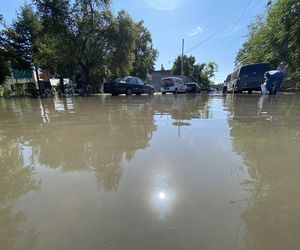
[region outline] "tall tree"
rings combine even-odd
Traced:
[[[196,62],[196,58],[193,56],[188,56],[184,55],[183,58],[183,68],[184,74],[188,76],[192,76],[195,62]],[[181,73],[181,56],[178,56],[175,60],[174,65],[173,63],[172,73],[175,75],[180,75]]]
[[[151,33],[149,31],[144,25],[143,21],[141,21],[135,24],[135,43],[134,58],[132,74],[141,78],[144,80],[147,78],[147,72],[154,67],[154,64],[156,59],[158,55],[158,51],[157,50],[153,48]]]
[[[37,41],[41,25],[36,15],[33,10],[31,5],[26,4],[22,6],[20,12],[17,17],[13,22],[12,27],[4,30],[4,47],[10,55],[11,62],[11,66],[18,69],[31,70],[35,62],[34,58],[38,51],[38,45]]]
[[[218,70],[218,65],[214,62],[210,62],[206,63],[203,63],[194,65],[193,75],[192,75],[195,80],[203,86],[206,87],[207,87],[214,82],[213,81],[212,79],[214,78],[215,74]]]
[[[135,34],[134,30],[135,26],[134,22],[130,16],[123,10],[118,13],[116,18],[114,22],[114,26],[115,28],[111,38],[113,46],[111,53],[111,58],[109,63],[109,67],[111,72],[111,77],[117,77],[129,75],[132,70],[134,61],[135,60],[134,56],[135,42]]]
[[[10,57],[7,50],[5,48],[5,37],[3,32],[1,29],[0,34],[0,84],[3,84],[5,81],[6,77],[10,75],[9,65],[9,61]],[[0,26],[4,21],[3,17],[0,13]]]
[[[272,68],[276,68],[278,64],[282,61],[288,64],[289,74],[290,78],[295,79],[299,79],[300,75],[300,23],[299,19],[300,13],[300,4],[298,0],[279,0],[268,3],[268,7],[263,15],[258,16],[250,25],[247,39],[238,53],[236,57],[236,65],[261,62],[269,62]]]
[[[200,84],[204,86],[208,86],[212,83],[212,79],[215,75],[215,73],[218,69],[218,65],[214,62],[203,63],[195,64],[196,60],[194,56],[188,56],[184,55],[183,59],[184,59],[183,67],[184,75],[192,77],[192,78]],[[180,75],[181,73],[181,56],[178,56],[175,60],[173,65],[172,72],[175,75]]]
[[[101,79],[100,75],[104,72],[109,52],[111,51],[110,41],[113,30],[113,15],[108,5],[110,1],[100,0],[78,0],[73,3],[67,0],[58,0],[54,1],[48,0],[35,0],[38,10],[44,25],[47,29],[46,33],[51,35],[50,43],[47,43],[48,39],[43,40],[46,42],[45,47],[52,56],[56,70],[60,74],[66,74],[70,77],[71,73],[75,73],[76,70],[80,70],[85,76],[87,82],[95,87],[100,83],[99,79]],[[46,63],[52,60],[45,60]]]

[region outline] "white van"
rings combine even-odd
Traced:
[[[162,94],[166,94],[168,92],[175,93],[173,94],[181,93],[185,93],[187,88],[182,79],[175,77],[166,77],[161,80],[161,90]]]

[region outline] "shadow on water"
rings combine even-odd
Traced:
[[[247,249],[300,249],[300,214],[299,210],[300,200],[300,160],[299,156],[300,142],[300,100],[299,95],[284,95],[264,97],[252,96],[238,96],[228,95],[225,104],[229,110],[229,119],[230,133],[236,152],[242,156],[249,173],[250,179],[245,181],[244,184],[249,193],[249,197],[245,211],[241,217],[245,227],[245,241]]]

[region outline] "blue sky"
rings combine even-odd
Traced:
[[[150,31],[152,35],[154,47],[158,49],[159,55],[155,66],[159,70],[162,63],[165,69],[171,68],[175,58],[181,54],[181,41],[185,37],[185,50],[187,55],[194,55],[199,63],[205,62],[213,60],[218,64],[219,70],[216,74],[215,83],[221,82],[225,79],[227,74],[233,71],[235,55],[246,39],[247,31],[247,27],[257,14],[262,14],[266,8],[267,0],[162,0],[113,0],[113,10],[116,12],[123,8],[132,16],[135,21],[144,20],[145,25]],[[0,0],[1,11],[7,23],[9,23],[19,8],[26,1],[22,0]]]

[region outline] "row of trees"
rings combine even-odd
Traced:
[[[276,68],[279,63],[283,61],[287,64],[289,72],[289,78],[296,83],[300,77],[300,18],[299,20],[300,12],[300,4],[299,0],[277,0],[273,2],[270,1],[267,9],[263,15],[259,15],[249,27],[249,32],[248,37],[242,48],[239,51],[236,57],[236,65],[260,62],[269,62],[272,68]]]
[[[153,48],[151,34],[144,25],[143,21],[135,22],[123,9],[114,16],[109,0],[34,0],[32,5],[26,4],[21,8],[20,12],[10,27],[6,27],[1,31],[0,42],[0,63],[1,77],[0,82],[4,82],[4,77],[9,74],[9,68],[26,69],[38,68],[50,70],[51,72],[64,77],[73,78],[76,71],[80,71],[85,75],[86,81],[96,88],[100,85],[104,77],[112,78],[131,74],[146,79],[147,71],[152,68],[158,54],[157,50]]]
[[[213,83],[212,79],[214,78],[215,74],[215,73],[218,69],[218,65],[215,62],[201,63],[196,64],[196,59],[193,55],[188,56],[184,55],[183,58],[183,70],[185,75],[191,77],[196,81],[205,87],[206,87]],[[172,74],[176,75],[180,75],[181,73],[181,56],[178,56],[175,60],[172,69]]]

